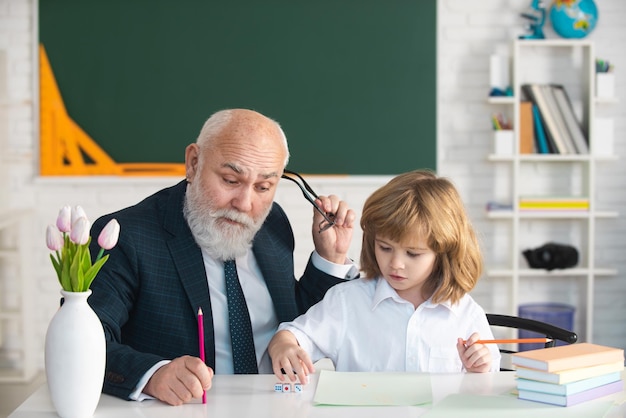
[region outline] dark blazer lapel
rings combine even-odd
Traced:
[[[160,211],[163,215],[162,222],[164,230],[171,234],[167,244],[181,283],[187,295],[191,307],[194,314],[201,306],[204,316],[205,340],[205,346],[207,363],[214,366],[215,362],[214,332],[211,305],[207,279],[201,250],[195,241],[183,216],[182,211],[184,196],[185,184],[176,187],[176,192],[171,195],[167,203]]]
[[[285,233],[277,234],[275,229],[280,221],[276,216],[270,215],[261,229],[254,238],[253,249],[254,254],[273,301],[275,311],[280,322],[292,321],[299,314],[295,299],[295,281],[293,259],[293,248],[286,248]]]

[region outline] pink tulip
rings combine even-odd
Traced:
[[[59,212],[56,223],[58,230],[64,233],[70,232],[72,223],[71,216],[71,210],[70,206],[64,206]]]
[[[53,225],[48,225],[46,232],[46,243],[48,248],[53,251],[57,251],[63,248],[64,244],[63,236],[62,236],[60,231]]]
[[[101,232],[98,238],[98,243],[100,247],[106,250],[110,250],[112,248],[117,244],[119,236],[120,230],[120,226],[116,219],[111,219],[106,225]]]
[[[72,225],[70,233],[70,240],[75,243],[81,245],[87,244],[89,237],[90,223],[87,218],[83,216],[78,218]]]
[[[80,218],[83,217],[87,219],[88,219],[85,212],[81,206],[75,206],[71,211],[71,225],[73,226],[76,221]]]

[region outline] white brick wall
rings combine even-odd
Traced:
[[[32,254],[33,286],[31,295],[36,305],[34,332],[42,353],[46,327],[57,306],[59,288],[45,248],[45,226],[55,220],[58,208],[66,204],[81,204],[92,219],[102,214],[134,203],[153,192],[178,180],[171,178],[130,179],[92,178],[37,178],[37,126],[35,122],[37,89],[34,55],[36,48],[36,0],[0,0],[0,208],[34,207],[36,211]],[[440,174],[448,176],[457,184],[483,241],[486,260],[496,261],[498,243],[506,233],[484,217],[484,203],[494,197],[494,166],[486,161],[486,155],[491,151],[490,130],[487,119],[492,110],[486,103],[489,55],[508,47],[510,40],[523,32],[524,20],[518,15],[530,5],[530,0],[487,0],[469,2],[464,0],[438,0],[438,167]],[[598,224],[598,258],[619,269],[618,277],[601,278],[596,281],[596,318],[594,342],[626,348],[626,279],[625,245],[626,213],[620,219]],[[626,101],[626,57],[623,46],[626,42],[626,3],[621,0],[597,1],[600,12],[599,25],[589,37],[596,42],[597,55],[609,59],[616,64],[617,88],[621,102],[608,110],[615,119],[616,133],[623,132],[626,127],[626,110],[622,103]],[[296,236],[296,274],[301,271],[312,248],[310,225],[311,209],[292,184],[284,184],[279,190],[277,200],[282,204],[292,220]],[[334,193],[349,201],[355,209],[360,209],[366,197],[387,178],[366,176],[341,178],[313,177],[311,185],[322,194]],[[618,210],[625,205],[626,192],[623,186],[625,164],[615,163],[599,170],[600,188],[599,198],[607,205]],[[521,300],[536,298],[541,301],[564,298],[576,302],[585,300],[572,289],[572,283],[531,280],[520,287]],[[500,279],[483,279],[474,294],[487,311],[507,310],[498,295],[506,292],[506,282]],[[361,235],[357,232],[350,255],[358,260]],[[616,134],[616,153],[626,155],[626,143]],[[545,32],[548,37],[556,37],[547,24]],[[43,367],[43,353],[37,359]]]

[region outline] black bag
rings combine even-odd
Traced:
[[[547,243],[542,246],[534,249],[529,249],[522,252],[531,268],[540,268],[548,270],[569,268],[577,265],[579,257],[577,249],[574,247],[569,245],[554,243]]]

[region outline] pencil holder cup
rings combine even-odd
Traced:
[[[496,155],[500,155],[504,156],[513,155],[515,147],[514,146],[514,130],[494,130],[494,152]]]
[[[601,98],[611,98],[615,97],[615,77],[614,73],[608,72],[602,73],[596,73],[596,97]]]
[[[594,155],[605,156],[609,156],[614,154],[614,120],[611,118],[596,118],[594,121],[594,132],[592,138],[592,152]]]

